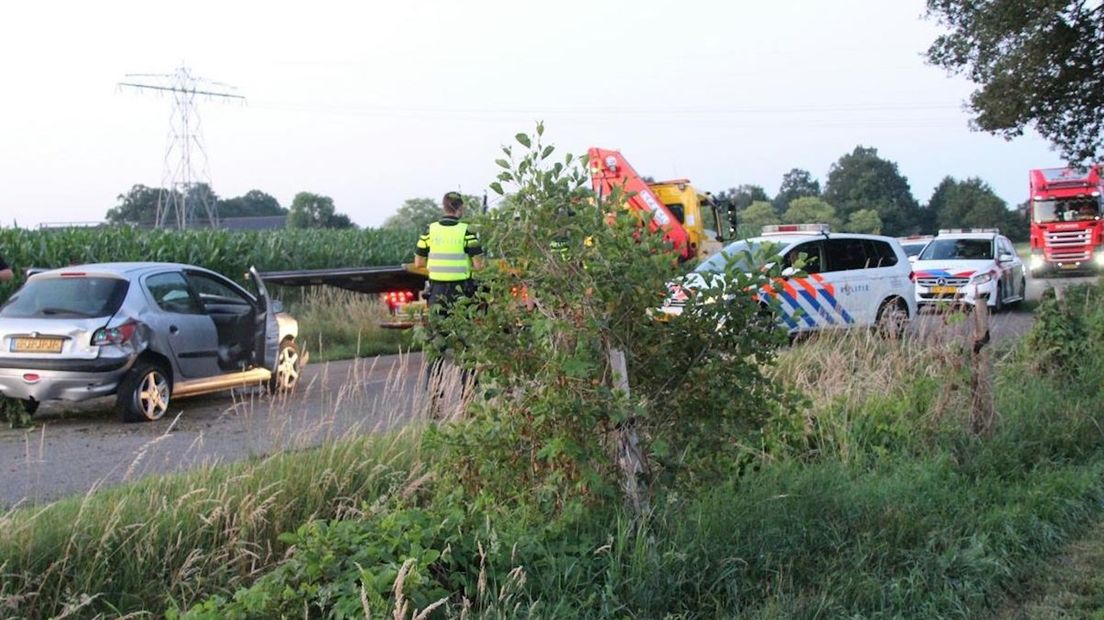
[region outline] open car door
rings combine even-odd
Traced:
[[[272,300],[262,279],[256,269],[251,266],[248,273],[256,292],[259,305],[259,310],[256,317],[255,336],[255,362],[257,366],[267,368],[275,373],[279,350],[279,331]]]

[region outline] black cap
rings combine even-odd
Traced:
[[[455,210],[462,208],[464,205],[463,199],[460,193],[453,191],[445,193],[443,201],[445,205],[447,205],[450,209]]]

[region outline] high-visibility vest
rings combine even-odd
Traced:
[[[470,259],[465,251],[465,243],[467,231],[467,224],[462,222],[449,226],[441,225],[438,221],[429,225],[429,253],[427,261],[427,268],[430,280],[439,281],[460,281],[470,279],[472,274]]]

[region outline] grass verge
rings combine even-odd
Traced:
[[[310,353],[312,361],[329,361],[396,353],[416,348],[412,330],[392,330],[381,328],[379,324],[389,318],[387,307],[376,296],[352,292],[330,287],[320,287],[306,290],[291,304],[290,312],[299,322],[299,340]]]

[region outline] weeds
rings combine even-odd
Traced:
[[[289,312],[299,321],[299,339],[315,361],[327,361],[388,354],[411,350],[416,346],[410,330],[387,330],[379,325],[390,317],[386,305],[374,296],[328,287],[307,289],[293,304]]]

